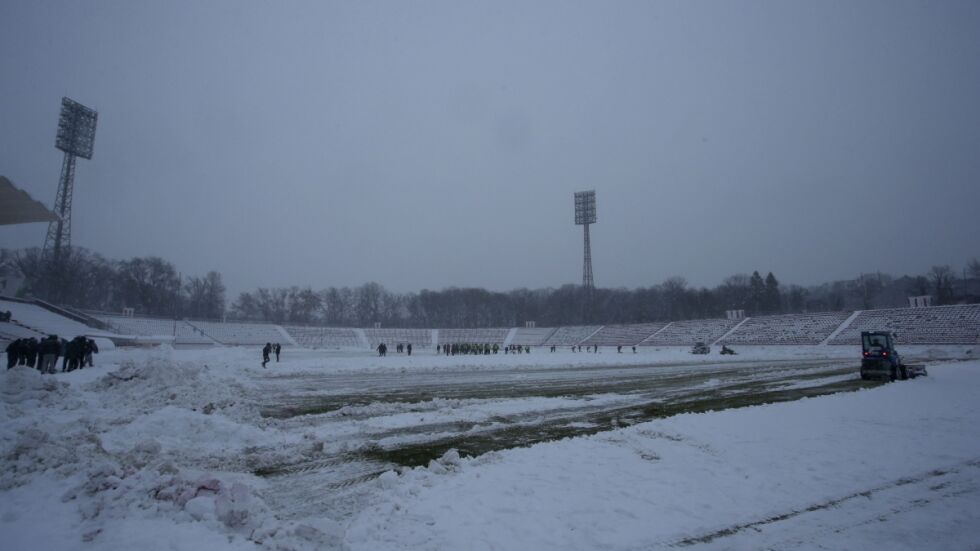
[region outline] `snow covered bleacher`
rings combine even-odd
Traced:
[[[101,315],[94,316],[123,335],[131,335],[143,337],[154,337],[164,339],[174,339],[175,344],[215,344],[213,340],[191,325],[184,321],[153,318]]]
[[[896,341],[900,344],[973,344],[980,343],[980,304],[910,308],[863,311],[840,333],[833,338],[829,344],[840,345],[860,345],[860,332],[865,331],[880,331],[885,330],[897,333]]]
[[[187,323],[220,344],[233,345],[263,345],[267,343],[279,343],[285,346],[291,344],[287,335],[283,333],[278,325],[259,323],[229,322],[189,321]]]
[[[32,337],[40,339],[48,336],[42,333],[19,325],[15,323],[0,322],[0,346],[4,346],[11,341],[23,338],[30,338]]]
[[[524,328],[518,328],[509,344],[527,346],[539,346],[553,334],[558,329],[552,328],[522,327]]]
[[[438,344],[456,344],[460,343],[479,344],[502,344],[507,336],[510,330],[509,328],[478,328],[476,329],[439,329],[438,334]]]
[[[852,314],[852,312],[828,312],[809,314],[795,314],[754,317],[749,318],[731,334],[725,337],[719,344],[768,345],[819,344],[824,340]]]
[[[37,305],[16,301],[0,300],[0,311],[11,311],[12,322],[4,322],[5,328],[13,332],[23,333],[23,328],[45,335],[55,334],[69,340],[80,335],[92,337],[101,336],[109,337],[114,335],[106,331],[93,328],[50,311]],[[12,327],[20,325],[22,329],[13,329]],[[23,336],[38,336],[35,334],[27,335]]]
[[[652,335],[664,327],[667,323],[650,323],[646,324],[620,325],[609,325],[605,326],[596,333],[579,344],[587,346],[597,345],[600,346],[632,346],[638,344]]]
[[[363,348],[355,330],[350,328],[317,327],[297,326],[282,326],[299,345],[307,348],[328,349],[357,348]]]
[[[541,344],[544,346],[569,346],[576,345],[580,343],[591,336],[602,327],[595,324],[595,326],[564,326],[560,327]]]
[[[412,344],[414,348],[424,348],[433,346],[432,330],[428,329],[383,328],[363,329],[371,347],[375,348],[382,342],[390,347],[399,343]]]
[[[660,331],[640,343],[644,346],[690,346],[697,342],[704,342],[710,344],[717,340],[739,323],[741,320],[717,319],[702,319],[673,322]]]

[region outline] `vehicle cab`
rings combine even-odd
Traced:
[[[893,379],[898,376],[902,366],[900,357],[894,347],[894,335],[887,331],[877,331],[873,332],[862,332],[861,336],[862,344],[862,352],[861,375],[863,379],[874,378],[889,378]]]

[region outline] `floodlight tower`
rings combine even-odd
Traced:
[[[61,219],[50,222],[42,253],[42,258],[50,259],[55,267],[59,266],[63,250],[70,247],[71,235],[71,209],[76,156],[91,160],[93,152],[95,132],[98,115],[96,111],[63,96],[56,140],[56,148],[64,152],[64,156],[60,179],[53,210]]]
[[[584,226],[584,251],[583,274],[583,286],[590,290],[594,288],[594,283],[591,258],[591,251],[589,225],[597,222],[596,211],[596,199],[594,190],[579,192],[574,192],[575,210],[575,224]]]

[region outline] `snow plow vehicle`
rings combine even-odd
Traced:
[[[691,350],[691,354],[710,354],[710,347],[703,342],[700,341],[695,343]]]
[[[879,379],[887,379],[893,381],[897,379],[903,380],[928,375],[924,365],[907,365],[903,363],[899,354],[894,347],[895,335],[888,331],[861,332],[862,348],[862,359],[860,372],[862,380]]]

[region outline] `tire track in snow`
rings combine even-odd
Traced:
[[[910,477],[904,477],[874,487],[802,508],[771,516],[752,522],[734,525],[701,535],[688,537],[668,544],[662,547],[687,547],[710,543],[751,530],[759,532],[769,526],[793,520],[805,515],[838,507],[862,498],[869,499],[876,495],[907,486],[922,486],[926,492],[935,492],[954,487],[939,495],[975,492],[980,489],[971,484],[957,484],[947,481],[932,486],[936,481],[968,470],[980,468],[980,457],[948,467],[936,469]],[[916,498],[898,507],[890,508],[886,511],[874,512],[871,518],[836,528],[839,532],[882,519],[889,515],[908,511],[927,505],[929,501]],[[794,538],[800,545],[807,541]]]

